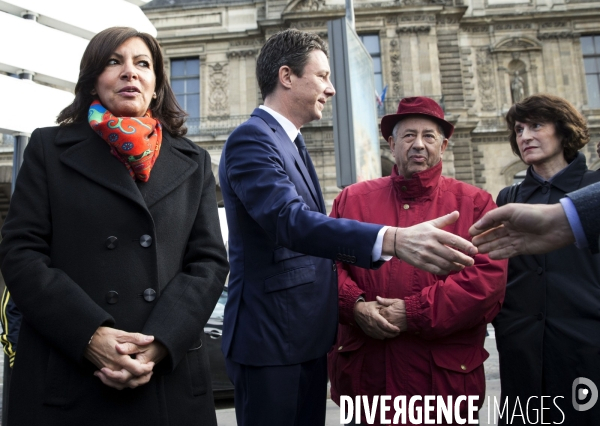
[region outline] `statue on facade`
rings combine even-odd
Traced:
[[[515,71],[513,78],[510,85],[511,87],[511,91],[513,103],[517,103],[523,100],[525,96],[524,87],[524,79],[519,75],[519,71]]]

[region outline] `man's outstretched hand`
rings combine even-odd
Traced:
[[[574,243],[575,239],[563,208],[560,203],[548,205],[510,203],[487,213],[468,230],[473,237],[473,242],[481,253],[489,253],[491,259],[503,259],[524,254],[542,254]]]
[[[462,270],[466,266],[470,266],[474,264],[473,256],[478,253],[477,248],[470,242],[456,235],[440,229],[457,221],[459,212],[455,211],[444,216],[406,228],[388,228],[384,237],[382,254],[387,255],[393,255],[413,266],[435,274],[444,275],[452,271]]]

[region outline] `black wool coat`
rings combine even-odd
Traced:
[[[216,425],[207,355],[201,341],[204,326],[223,288],[228,266],[218,219],[214,181],[208,153],[183,138],[174,138],[165,132],[160,153],[147,183],[136,184],[123,164],[110,154],[108,145],[93,132],[87,122],[69,126],[37,129],[32,135],[2,232],[3,239],[0,245],[0,266],[10,292],[24,316],[10,389],[9,420],[10,426],[55,425],[161,425]],[[168,356],[155,366],[151,382],[138,388],[119,391],[105,386],[93,374],[95,367],[84,358],[84,351],[94,331],[101,325],[152,335],[168,349]]]
[[[493,321],[499,355],[502,398],[507,400],[511,415],[518,397],[524,413],[529,399],[528,414],[532,424],[543,403],[546,423],[583,426],[596,426],[600,424],[600,404],[587,411],[576,411],[572,404],[572,383],[579,377],[585,377],[600,385],[600,256],[571,245],[543,255],[522,255],[509,259],[506,293],[502,309]],[[519,186],[515,202],[531,204],[555,204],[568,193],[600,180],[600,172],[588,172],[584,154],[580,153],[551,183],[542,183],[535,179],[530,166],[524,181]],[[498,206],[506,205],[508,187],[500,192],[497,202]],[[523,424],[523,417],[515,417],[511,423],[505,415],[499,424]],[[542,401],[541,396],[551,396]]]

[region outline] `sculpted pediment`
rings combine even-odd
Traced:
[[[506,52],[519,52],[535,50],[541,50],[542,46],[540,42],[536,40],[526,37],[508,37],[501,40],[495,45],[491,48],[491,52],[495,53]]]

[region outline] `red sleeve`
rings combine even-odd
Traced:
[[[421,292],[405,299],[408,331],[419,332],[420,336],[427,339],[433,339],[449,335],[458,331],[468,329],[480,324],[490,322],[500,310],[504,297],[505,291],[507,267],[507,260],[491,260],[487,255],[479,254],[474,257],[475,264],[459,272],[446,276],[437,276],[437,280],[433,285],[425,287]],[[474,212],[473,223],[490,210],[497,207],[489,195],[484,198],[480,198],[479,208]],[[460,236],[470,239],[467,234]]]

